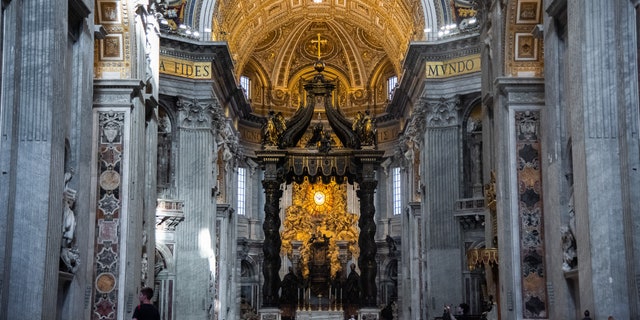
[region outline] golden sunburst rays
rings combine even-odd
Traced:
[[[299,250],[303,277],[307,277],[309,273],[308,264],[311,253],[311,240],[320,238],[329,240],[328,256],[331,266],[331,276],[335,277],[341,269],[339,254],[339,242],[345,244],[353,256],[357,257],[360,253],[357,241],[359,233],[358,222],[358,215],[347,212],[347,185],[332,181],[328,184],[318,183],[310,183],[306,178],[301,184],[293,183],[292,205],[285,210],[285,217],[281,234],[282,245],[281,252],[292,258],[294,242],[302,243]]]

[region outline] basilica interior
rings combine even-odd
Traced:
[[[162,320],[391,320],[417,320],[608,319],[640,318],[640,111],[639,94],[640,0],[169,0],[0,0],[0,319],[131,319],[142,288],[150,287]]]

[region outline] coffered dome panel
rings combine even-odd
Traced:
[[[415,9],[421,8],[421,1],[327,0],[317,3],[310,0],[290,0],[286,1],[263,1],[247,3],[246,1],[217,1],[216,25],[219,29],[213,31],[213,38],[217,34],[224,33],[236,60],[236,72],[241,73],[245,63],[259,52],[263,58],[266,51],[272,51],[266,55],[275,54],[272,73],[275,86],[284,86],[290,80],[286,78],[290,72],[285,65],[308,62],[315,57],[311,37],[317,37],[315,28],[326,29],[321,35],[331,42],[325,45],[326,58],[347,69],[350,79],[351,85],[362,86],[367,82],[366,75],[372,73],[369,69],[378,62],[374,60],[378,52],[383,52],[393,61],[395,69],[399,73],[403,56],[410,40],[421,37],[424,24],[423,17],[415,14]],[[374,62],[365,65],[363,58]]]

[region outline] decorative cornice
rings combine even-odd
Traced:
[[[403,65],[404,73],[387,108],[388,112],[396,118],[403,118],[410,110],[410,106],[414,101],[418,100],[423,93],[424,89],[424,83],[426,76],[426,61],[446,61],[467,56],[479,55],[482,47],[479,34],[470,34],[459,38],[425,42],[427,41],[411,42]]]
[[[205,42],[192,39],[164,34],[160,34],[160,54],[183,58],[187,58],[195,60],[206,60],[216,56],[216,54],[221,54],[221,58],[225,55],[230,56],[229,49],[226,42]]]
[[[144,82],[138,79],[94,79],[93,82],[94,90],[110,90],[112,91],[118,89],[121,91],[133,91],[140,90],[145,86]]]
[[[494,81],[499,93],[506,97],[507,101],[506,105],[523,104],[531,105],[532,104],[545,105],[544,78],[525,78],[503,77],[499,77]]]
[[[421,42],[411,42],[404,64],[405,68],[414,65],[420,61],[439,61],[452,59],[480,53],[481,43],[479,34],[470,34],[459,38],[453,39],[448,38],[437,41]]]

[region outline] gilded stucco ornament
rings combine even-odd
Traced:
[[[300,256],[302,275],[305,279],[309,276],[309,264],[311,257],[311,244],[321,242],[328,241],[328,259],[330,263],[330,275],[334,279],[342,269],[342,265],[339,259],[339,251],[338,242],[347,243],[348,250],[356,258],[359,254],[358,242],[359,230],[357,226],[359,215],[347,212],[345,185],[340,185],[335,182],[327,184],[318,183],[312,184],[306,180],[302,184],[294,183],[293,202],[285,211],[286,215],[283,224],[284,228],[281,233],[282,245],[281,251],[292,259],[294,242],[300,242],[308,245],[300,246]]]

